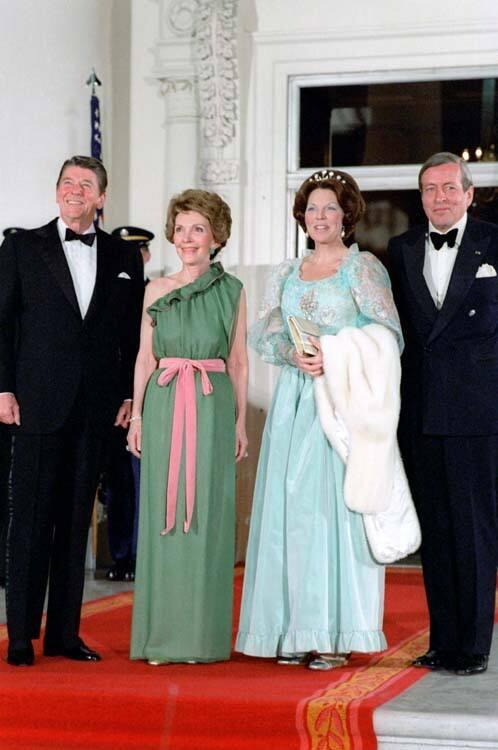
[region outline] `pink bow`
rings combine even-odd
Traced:
[[[186,434],[185,469],[186,518],[184,524],[184,533],[188,532],[192,518],[195,500],[196,474],[196,450],[197,428],[195,370],[201,374],[202,394],[211,395],[213,388],[206,371],[225,372],[225,362],[221,359],[212,359],[194,360],[182,358],[165,358],[159,360],[159,367],[164,369],[159,376],[157,382],[158,386],[167,386],[177,375],[176,391],[173,418],[167,488],[166,513],[166,526],[160,535],[165,535],[174,527],[176,519],[177,498],[183,439],[184,425]]]

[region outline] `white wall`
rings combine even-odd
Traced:
[[[315,0],[311,6],[298,1],[256,0],[257,30],[253,37],[252,61],[245,161],[248,165],[248,178],[242,203],[245,207],[243,245],[244,263],[276,263],[287,254],[288,196],[286,190],[288,159],[288,101],[289,80],[291,76],[330,74],[360,78],[373,73],[381,77],[414,74],[431,70],[435,72],[452,69],[463,73],[488,66],[497,72],[498,26],[498,11],[495,0],[483,0],[470,4],[453,0],[418,0],[412,3],[395,3],[390,0],[352,0],[346,6],[329,0]],[[410,178],[416,188],[416,169]],[[360,187],[366,187],[359,178]]]
[[[107,228],[127,222],[142,225],[156,232],[150,269],[158,269],[171,258],[171,248],[161,235],[166,205],[165,175],[170,167],[165,161],[165,102],[152,78],[155,45],[162,32],[157,0],[0,0],[2,39],[0,47],[0,91],[2,97],[0,195],[0,229],[10,225],[35,226],[55,215],[54,184],[60,162],[70,154],[89,151],[89,90],[84,84],[93,65],[105,85],[99,91],[103,114],[105,160],[111,180],[106,217]],[[285,161],[288,74],[321,70],[356,71],[415,65],[465,67],[496,59],[498,14],[495,0],[447,0],[400,3],[396,0],[350,0],[346,6],[336,0],[315,0],[311,5],[300,0],[239,0],[240,141],[241,211],[238,221],[242,246],[237,254],[246,263],[271,261],[285,252]]]
[[[109,49],[111,77],[102,91],[102,99],[106,106],[106,132],[110,133],[105,143],[104,161],[110,172],[110,186],[106,216],[105,227],[110,230],[118,226],[130,224],[129,193],[130,160],[131,56],[131,0],[113,0]]]
[[[477,0],[471,4],[466,0],[440,0],[436,3],[431,0],[414,0],[402,2],[398,0],[350,0],[346,3],[335,0],[315,0],[309,3],[299,0],[255,0],[257,11],[260,31],[320,31],[327,29],[332,31],[356,25],[360,28],[368,26],[386,29],[402,25],[407,30],[411,24],[431,23],[435,21],[442,21],[451,26],[458,22],[467,24],[476,17],[497,19],[496,0]]]
[[[156,235],[151,246],[152,256],[147,268],[149,274],[156,272],[171,261],[172,247],[164,238],[164,228],[167,197],[164,190],[166,165],[165,160],[164,98],[160,95],[157,84],[152,79],[154,60],[154,46],[159,36],[158,3],[154,0],[132,0],[131,90],[130,125],[129,223],[149,229]]]
[[[380,77],[424,70],[456,69],[462,72],[498,64],[498,11],[495,0],[479,0],[470,4],[465,0],[418,0],[402,3],[397,0],[351,0],[346,5],[335,0],[238,0],[239,33],[237,40],[239,76],[238,131],[240,174],[240,197],[234,204],[239,247],[229,247],[224,261],[229,267],[233,257],[248,288],[250,320],[254,317],[257,301],[261,294],[263,266],[279,262],[287,255],[288,219],[287,168],[289,92],[290,76],[328,73],[359,77],[377,72]],[[168,0],[132,0],[132,54],[130,214],[134,220],[160,233],[165,210],[171,169],[178,173],[187,154],[191,156],[184,172],[190,176],[198,147],[186,130],[180,148],[171,152],[171,143],[166,144],[165,120],[168,115],[168,97],[161,97],[149,78],[187,70],[188,35],[176,35],[168,22],[170,10],[181,6]],[[259,364],[254,363],[251,398],[260,406],[267,402],[273,380],[259,373]],[[151,265],[155,269],[176,264],[171,247],[162,239],[159,253],[157,245]],[[186,19],[193,4],[184,3]]]
[[[0,48],[0,86],[2,113],[0,120],[0,141],[2,153],[0,176],[0,231],[7,226],[34,227],[57,215],[55,200],[55,182],[60,167],[65,158],[77,153],[89,154],[90,144],[89,89],[84,85],[93,66],[104,84],[99,91],[103,115],[104,147],[104,160],[110,172],[111,189],[106,218],[108,227],[113,225],[113,194],[120,205],[120,191],[129,186],[113,182],[113,162],[119,159],[112,151],[112,114],[114,108],[123,120],[119,106],[113,107],[113,79],[111,62],[114,35],[119,26],[114,23],[116,12],[125,13],[129,0],[0,0],[0,18],[2,33]],[[127,128],[128,107],[124,115],[124,124]]]

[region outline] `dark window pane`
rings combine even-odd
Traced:
[[[476,189],[473,202],[470,211],[471,215],[482,220],[498,224],[498,187],[484,187],[482,188]]]
[[[374,165],[423,163],[429,155],[438,151],[451,151],[462,155],[467,148],[469,161],[496,159],[498,95],[497,78],[444,81],[410,82],[347,86],[304,87],[300,89],[300,167],[343,166],[370,166]]]
[[[420,194],[418,190],[397,190],[393,191],[361,191],[367,206],[366,214],[356,227],[353,241],[357,242],[361,250],[368,250],[376,255],[387,266],[387,246],[389,239],[402,233],[411,227],[427,221],[421,205]],[[476,218],[492,222],[498,224],[498,188],[476,188],[474,200],[469,213]]]
[[[387,265],[387,256],[386,252],[389,239],[404,232],[412,226],[424,222],[425,218],[421,204],[420,194],[418,190],[395,190],[393,191],[363,191],[362,194],[365,200],[367,207],[364,217],[356,226],[354,239],[359,245],[362,250],[368,250],[374,254]]]

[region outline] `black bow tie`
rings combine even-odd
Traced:
[[[78,240],[87,245],[90,246],[93,244],[95,237],[95,233],[79,234],[75,232],[70,228],[66,228],[65,241]]]
[[[445,234],[441,234],[436,232],[430,232],[430,237],[433,245],[436,250],[439,250],[443,245],[446,241],[447,246],[450,248],[454,247],[458,231],[456,227]]]

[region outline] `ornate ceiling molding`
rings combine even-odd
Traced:
[[[237,18],[238,0],[197,0],[198,9],[194,35],[194,60],[197,73],[202,133],[206,146],[225,147],[234,140],[236,132],[235,124],[238,116],[238,72],[236,52]]]
[[[165,78],[159,79],[160,83],[160,93],[164,95],[172,93],[187,92],[185,91],[191,92],[194,88],[194,83],[193,79],[185,78],[174,78]]]
[[[174,0],[169,5],[166,12],[166,20],[171,30],[178,36],[191,36],[194,31],[198,6],[198,0]]]
[[[238,182],[239,176],[239,164],[237,160],[225,160],[207,159],[201,162],[201,180],[206,184],[217,184],[215,185],[234,183]]]

